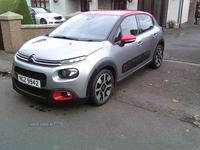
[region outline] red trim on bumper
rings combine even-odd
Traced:
[[[72,99],[72,96],[71,92],[67,91],[56,91],[55,93],[54,91],[53,98],[56,100],[68,100]],[[63,98],[62,93],[67,93],[66,97],[64,97]]]

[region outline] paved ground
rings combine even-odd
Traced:
[[[0,123],[0,149],[4,150],[27,149],[48,149],[57,150],[70,149],[113,150],[130,149],[142,150],[146,149],[185,150],[200,150],[200,77],[200,25],[195,26],[190,26],[179,29],[165,29],[165,35],[166,45],[164,55],[164,60],[161,68],[154,70],[145,68],[137,72],[116,86],[109,102],[100,107],[94,107],[87,104],[78,104],[59,106],[51,106],[35,102],[17,93],[13,90],[9,75],[0,77]],[[0,51],[0,72],[10,72],[13,54],[6,54]]]
[[[8,54],[6,53],[2,50],[0,50],[0,74],[6,76],[4,75],[9,75],[11,71],[12,67],[12,63],[13,57],[14,54]]]

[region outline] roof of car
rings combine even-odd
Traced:
[[[144,11],[132,10],[96,10],[92,11],[82,12],[82,14],[95,14],[108,15],[112,15],[127,16],[133,14],[147,14],[153,17],[153,15],[149,13]]]

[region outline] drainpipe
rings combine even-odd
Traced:
[[[181,28],[181,26],[182,14],[183,8],[184,0],[180,0],[180,4],[179,2],[180,6],[179,4],[179,10],[177,23],[179,23],[179,28]]]

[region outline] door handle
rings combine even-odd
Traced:
[[[157,33],[156,32],[153,36],[153,38],[156,38],[157,37]]]
[[[142,41],[139,41],[137,44],[138,47],[141,47],[143,43]]]

